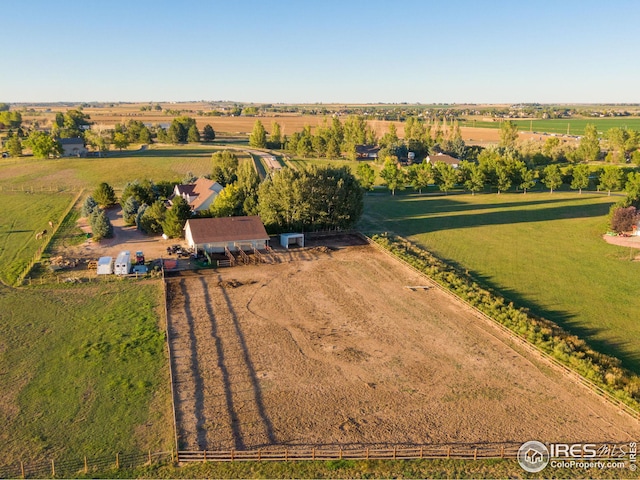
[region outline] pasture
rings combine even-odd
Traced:
[[[113,458],[116,452],[130,453],[166,450],[172,447],[171,404],[163,333],[157,323],[163,303],[162,288],[158,282],[133,284],[118,282],[51,288],[0,289],[0,389],[3,393],[0,402],[2,464],[13,464],[21,460],[30,461],[107,456]]]
[[[272,265],[253,265],[221,270],[212,274],[168,279],[168,314],[180,449],[239,450],[287,446],[291,448],[358,448],[394,445],[522,441],[530,438],[555,439],[560,431],[565,439],[597,438],[623,441],[640,433],[640,424],[632,422],[534,356],[521,352],[493,330],[493,324],[480,319],[468,307],[435,288],[410,290],[407,286],[425,285],[426,279],[370,245],[323,249],[313,248],[287,252],[290,260]]]
[[[407,237],[447,261],[467,270],[482,284],[500,292],[507,298],[539,315],[551,320],[587,341],[598,350],[620,358],[628,369],[640,374],[640,325],[637,320],[640,302],[637,292],[637,280],[640,274],[640,262],[629,261],[638,253],[626,248],[608,244],[600,237],[607,228],[606,215],[615,198],[594,194],[548,193],[429,196],[407,195],[378,195],[365,197],[365,214],[359,227],[368,232],[388,231]]]
[[[39,193],[0,191],[0,202],[2,209],[0,216],[0,282],[10,285],[13,285],[34,256],[37,250],[48,240],[51,230],[48,222],[52,221],[58,224],[62,221],[62,215],[74,199],[74,195],[70,193]],[[36,240],[36,234],[46,229],[49,231],[48,235]]]
[[[102,158],[81,158],[35,159],[28,157],[17,159],[5,159],[0,162],[0,189],[4,190],[13,187],[49,191],[64,187],[85,188],[93,188],[103,181],[107,181],[115,188],[122,188],[129,181],[137,179],[150,179],[154,181],[180,181],[188,171],[198,176],[211,173],[212,168],[211,155],[222,148],[207,146],[154,146],[149,149],[138,151],[109,152],[109,156]],[[240,159],[249,157],[238,152]]]
[[[640,130],[640,117],[621,117],[601,118],[596,118],[547,119],[515,119],[511,120],[517,125],[519,131],[527,133],[534,132],[542,133],[542,132],[559,134],[582,135],[587,124],[591,124],[595,125],[601,134],[612,128],[628,128],[634,130]],[[499,120],[494,122],[469,119],[460,123],[461,127],[500,129],[500,124]]]

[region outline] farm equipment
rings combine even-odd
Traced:
[[[145,259],[144,255],[142,251],[137,251],[135,255],[136,263],[138,265],[142,265],[145,263]]]

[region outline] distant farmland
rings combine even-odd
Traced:
[[[627,128],[635,130],[640,130],[640,117],[617,117],[615,118],[593,118],[559,119],[536,119],[538,120],[521,119],[513,120],[520,131],[525,132],[551,133],[577,135],[582,135],[587,124],[595,124],[599,132],[603,133],[612,128]],[[497,121],[495,122],[467,120],[460,123],[461,127],[493,128],[498,130],[501,122]]]

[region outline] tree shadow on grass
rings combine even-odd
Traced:
[[[607,330],[603,328],[586,327],[575,314],[565,310],[546,308],[528,299],[521,293],[514,289],[496,282],[486,275],[473,271],[469,271],[455,261],[443,258],[444,261],[455,268],[460,272],[466,272],[476,283],[502,297],[508,302],[512,302],[517,307],[526,308],[532,315],[552,321],[565,330],[585,341],[594,350],[617,358],[621,361],[623,366],[637,374],[640,374],[640,354],[629,353],[638,350],[637,345],[633,346],[631,341],[621,341],[603,340],[597,337]]]
[[[478,211],[477,207],[473,205],[467,207],[453,204],[448,206],[443,202],[438,202],[442,205],[440,210],[432,209],[430,204],[429,212],[404,215],[400,215],[383,221],[385,228],[405,236],[417,235],[450,229],[459,229],[493,225],[503,225],[542,222],[563,219],[568,219],[601,217],[609,211],[609,204],[598,203],[594,204],[554,206],[547,208],[512,208],[511,210],[487,211],[480,213],[459,214],[448,216],[438,216],[434,214],[471,210]],[[549,202],[513,203],[500,204],[485,206],[485,210],[493,210],[520,206],[524,207],[534,204],[548,204],[556,201]],[[566,200],[559,200],[556,202],[566,202]]]

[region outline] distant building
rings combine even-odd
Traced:
[[[460,160],[453,157],[449,155],[441,153],[439,153],[435,155],[430,155],[426,157],[426,162],[434,164],[440,162],[451,165],[455,168],[459,168]]]
[[[83,157],[87,155],[87,150],[85,146],[83,138],[63,138],[58,140],[62,147],[62,157],[69,157],[73,156],[78,157]]]
[[[240,250],[248,251],[265,249],[269,241],[269,237],[259,216],[240,216],[236,217],[204,218],[188,219],[185,225],[185,239],[190,247],[196,250],[218,253],[224,252],[226,247],[232,252]]]
[[[203,178],[198,178],[194,184],[190,184],[176,185],[174,189],[174,194],[172,198],[176,196],[181,196],[190,206],[193,212],[197,212],[207,210],[224,187],[218,183],[202,177]]]
[[[360,159],[377,159],[380,147],[372,145],[356,145],[356,157]]]

